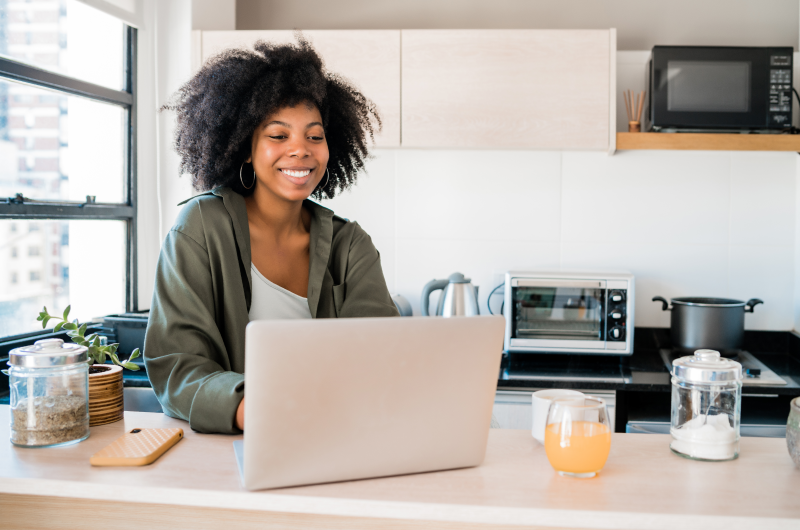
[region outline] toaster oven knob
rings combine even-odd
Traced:
[[[618,303],[622,302],[625,300],[625,296],[622,292],[618,291],[612,291],[610,294],[610,298],[611,302]]]
[[[619,326],[614,326],[609,332],[609,336],[611,340],[623,340],[625,336],[625,329]]]
[[[615,320],[619,320],[623,318],[623,313],[620,311],[612,311],[614,312],[610,313],[610,317]]]

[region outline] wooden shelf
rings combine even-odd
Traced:
[[[743,151],[791,151],[800,152],[800,135],[776,134],[727,134],[705,133],[626,133],[617,133],[616,150],[720,150]]]

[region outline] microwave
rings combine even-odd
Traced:
[[[504,353],[544,353],[622,355],[632,355],[634,332],[634,275],[627,273],[542,272],[522,272],[510,271],[505,274],[504,312],[506,323]]]
[[[645,106],[643,130],[669,132],[678,131],[785,132],[792,127],[793,48],[788,47],[654,46],[647,68],[648,95]]]

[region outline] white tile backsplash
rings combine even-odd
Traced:
[[[731,154],[731,215],[730,219],[731,237],[730,242],[734,245],[791,245],[794,233],[795,181],[795,171],[798,156],[795,152],[775,153],[749,152],[737,152]]]
[[[580,242],[594,241],[617,245],[636,243],[685,244],[710,244],[728,241],[730,158],[726,152],[657,151],[626,151],[610,156],[603,153],[564,153],[563,160],[562,240]]]
[[[791,245],[773,246],[754,246],[732,245],[730,249],[729,268],[729,297],[745,301],[755,297],[763,300],[765,304],[756,306],[754,313],[745,315],[745,329],[776,330],[793,329],[794,281],[795,266],[794,261],[794,250]]]
[[[358,221],[370,234],[380,252],[389,290],[404,295],[419,315],[421,289],[430,280],[461,271],[480,286],[480,309],[485,313],[487,296],[505,271],[513,269],[582,269],[629,270],[636,275],[636,326],[669,327],[669,317],[651,297],[714,296],[742,299],[761,298],[766,302],[746,318],[746,329],[787,330],[795,326],[796,284],[800,279],[795,260],[800,256],[800,237],[797,233],[800,177],[795,153],[672,151],[622,151],[612,156],[591,152],[563,152],[376,149],[368,167],[369,172],[350,193],[323,203],[341,215]],[[495,296],[492,307],[499,308],[501,297]],[[438,296],[431,296],[433,308]]]
[[[461,239],[490,239],[514,241],[558,241],[560,232],[561,153],[528,151],[468,151],[402,150],[398,152],[397,177],[397,236],[405,238]]]

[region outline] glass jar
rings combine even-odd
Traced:
[[[29,447],[49,447],[78,442],[89,437],[88,378],[88,359],[86,347],[70,343],[66,344],[60,339],[37,340],[34,345],[13,349],[9,354],[9,373],[11,424],[11,441],[14,445]]]
[[[736,459],[739,453],[742,368],[740,363],[721,357],[718,351],[711,350],[697,350],[694,355],[679,358],[673,362],[672,379],[671,435],[673,439],[670,446],[672,452],[687,458],[708,461],[722,461]]]
[[[800,397],[792,399],[790,406],[790,412],[787,423],[786,438],[789,452],[792,459],[797,466],[800,466]]]

